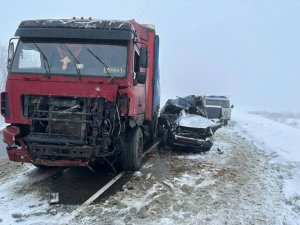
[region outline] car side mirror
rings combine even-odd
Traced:
[[[136,75],[136,80],[138,84],[145,84],[146,82],[146,72],[137,72]]]
[[[231,105],[231,108],[234,108],[234,105]]]
[[[148,48],[146,47],[141,47],[140,52],[140,64],[139,66],[143,68],[148,68]]]
[[[9,70],[11,66],[13,60],[14,54],[14,42],[10,42],[9,44],[8,51],[7,66],[7,70]]]

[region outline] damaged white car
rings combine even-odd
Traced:
[[[201,96],[190,95],[184,98],[180,98],[172,99],[168,100],[166,104],[161,111],[159,119],[159,125],[161,137],[161,145],[163,146],[167,144],[170,145],[174,145],[191,148],[202,151],[207,151],[211,148],[213,144],[213,140],[212,138],[214,133],[220,126],[206,118],[207,116],[206,110]]]

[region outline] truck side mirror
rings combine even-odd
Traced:
[[[146,47],[141,47],[140,52],[140,64],[139,66],[143,68],[148,68],[148,48]]]
[[[145,84],[146,82],[146,72],[137,72],[136,75],[136,80],[138,84]]]
[[[11,66],[14,55],[14,42],[10,42],[9,44],[8,51],[7,66],[7,70],[9,70]]]
[[[234,108],[234,105],[231,105],[231,108]]]

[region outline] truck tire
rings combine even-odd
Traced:
[[[137,128],[131,129],[128,132],[125,149],[124,148],[122,159],[122,166],[124,170],[129,171],[135,171],[140,169],[142,163],[143,151],[143,135],[142,131],[138,126]]]

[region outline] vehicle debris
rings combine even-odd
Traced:
[[[184,98],[179,97],[175,99],[169,99],[161,111],[159,119],[159,127],[161,139],[161,146],[167,145],[175,145],[185,147],[191,147],[198,150],[205,151],[209,151],[213,144],[213,134],[220,126],[207,118],[207,114],[203,98],[200,96],[191,95]]]
[[[217,148],[217,150],[219,154],[223,154],[224,152],[219,148]]]
[[[53,192],[55,193],[50,193],[49,196],[49,202],[48,200],[49,204],[55,204],[59,203],[59,193],[57,192]]]
[[[148,173],[145,178],[145,181],[149,180],[152,176],[152,174],[150,173]]]
[[[139,171],[137,171],[133,173],[133,177],[138,178],[142,176],[143,174]]]

